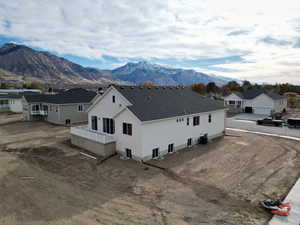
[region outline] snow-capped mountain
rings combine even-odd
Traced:
[[[158,85],[187,85],[195,83],[205,83],[214,82],[218,85],[224,85],[229,81],[234,79],[223,77],[219,77],[214,75],[210,75],[193,70],[174,68],[170,68],[161,66],[157,64],[153,64],[148,62],[143,61],[136,63],[128,63],[123,66],[113,70],[111,72],[112,79],[116,79],[125,81],[136,84],[143,82],[152,82]]]

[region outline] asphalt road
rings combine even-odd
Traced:
[[[243,120],[241,120],[233,118],[227,118],[226,120],[226,124],[228,128],[233,128],[247,130],[251,131],[268,133],[281,135],[288,136],[296,137],[300,137],[300,129],[296,129],[292,128],[293,129],[286,127],[277,127],[267,126],[257,125],[255,121]]]

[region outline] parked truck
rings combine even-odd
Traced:
[[[291,118],[287,119],[287,126],[290,128],[300,128],[300,118]]]

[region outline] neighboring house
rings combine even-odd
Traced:
[[[22,105],[22,99],[24,95],[29,95],[38,94],[39,92],[25,89],[21,89],[22,91],[17,90],[5,89],[0,89],[0,112],[5,112],[22,113],[23,106]]]
[[[23,95],[15,94],[0,94],[0,112],[8,112],[21,113],[22,111],[22,99]]]
[[[51,123],[58,124],[65,124],[67,125],[80,122],[84,122],[88,120],[86,109],[90,106],[92,101],[97,94],[94,92],[90,91],[80,88],[75,88],[58,94],[48,95],[44,94],[36,95],[28,95],[24,96],[23,101],[23,116],[24,120],[45,120]]]
[[[265,115],[272,115],[273,113],[284,112],[287,108],[287,97],[278,94],[273,92],[269,92],[263,89],[250,89],[242,93],[240,92],[233,92],[228,96],[224,97],[224,105],[228,107],[231,111],[237,110],[241,112],[251,113]]]
[[[128,158],[133,158],[137,160],[148,160],[153,158],[157,158],[165,154],[172,153],[180,149],[191,146],[198,143],[202,140],[212,139],[224,135],[225,127],[225,107],[212,99],[202,96],[188,88],[178,87],[152,87],[130,86],[113,86],[109,87],[102,96],[98,96],[88,110],[89,124],[85,126],[71,128],[71,143],[100,155],[106,156],[117,152]]]

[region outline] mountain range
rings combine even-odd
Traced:
[[[103,84],[110,83],[137,84],[143,82],[152,82],[158,85],[186,85],[194,83],[205,83],[214,82],[218,85],[223,85],[232,79],[203,73],[193,70],[169,68],[154,64],[145,61],[134,63],[130,63],[112,70],[102,70],[94,68],[81,66],[66,59],[52,54],[48,52],[38,51],[23,45],[8,43],[0,47],[0,81],[10,82],[33,81],[37,81],[43,84],[59,85],[64,84]]]

